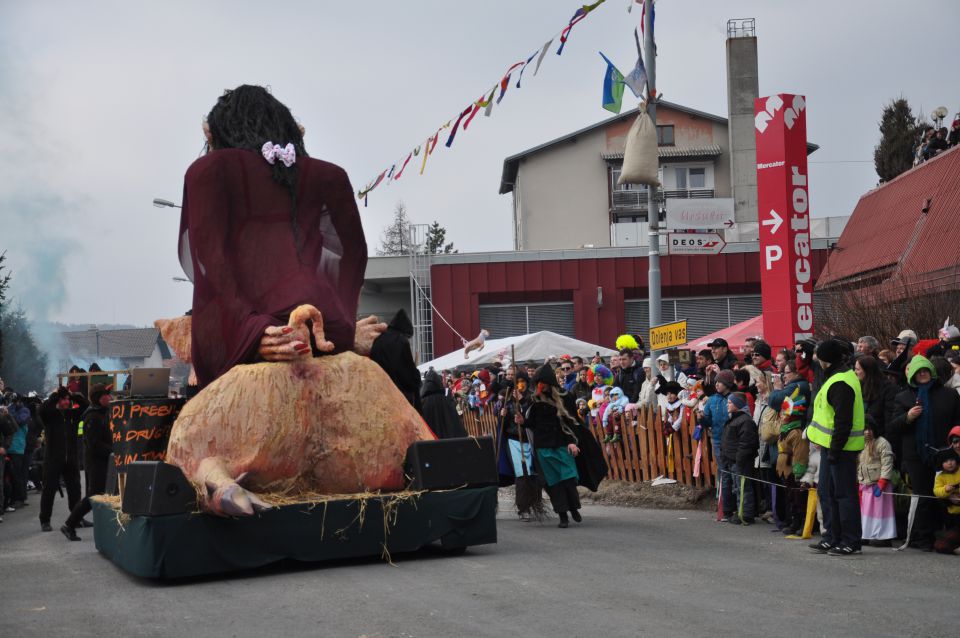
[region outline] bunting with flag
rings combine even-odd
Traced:
[[[599,52],[600,56],[606,61],[607,65],[603,83],[602,104],[604,108],[614,113],[620,113],[622,106],[622,101],[624,90],[624,76],[608,58],[601,52]]]
[[[559,34],[560,43],[555,52],[560,55],[569,39],[572,28],[607,0],[598,0],[591,4],[580,6],[563,30],[540,46],[530,55],[511,65],[493,88],[482,92],[479,98],[457,113],[456,117],[448,121],[427,138],[425,142],[407,153],[402,161],[393,162],[388,169],[382,170],[375,179],[357,192],[358,199],[363,199],[366,206],[368,194],[384,183],[390,183],[401,178],[412,158],[422,156],[419,174],[424,174],[428,158],[432,155],[438,144],[440,135],[445,129],[451,129],[444,144],[444,148],[451,148],[459,131],[466,131],[476,115],[483,108],[486,118],[492,114],[493,106],[500,103],[505,97],[512,76],[519,69],[517,76],[516,89],[520,89],[523,76],[527,66],[534,62],[533,76],[536,76],[549,50]],[[625,81],[624,76],[608,61],[608,73],[610,77],[609,96],[611,100],[608,107],[607,99],[608,95],[606,79],[604,91],[604,107],[613,109],[614,105],[619,113]]]

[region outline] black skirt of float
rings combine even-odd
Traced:
[[[126,572],[145,578],[174,579],[221,574],[261,567],[285,560],[308,563],[364,557],[377,557],[415,551],[437,541],[443,549],[452,550],[496,542],[497,487],[492,486],[440,492],[428,492],[408,498],[396,498],[389,495],[367,499],[362,508],[358,500],[345,499],[312,505],[301,504],[284,506],[248,518],[232,519],[197,513],[160,516],[118,517],[119,511],[102,502],[94,502],[94,536],[97,550]]]

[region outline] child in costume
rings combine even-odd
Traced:
[[[858,459],[858,477],[860,497],[862,528],[862,539],[870,541],[870,546],[881,547],[889,547],[897,534],[893,495],[891,491],[894,468],[894,455],[892,447],[886,439],[876,434],[876,422],[871,414],[867,414],[865,418],[864,436],[865,448],[860,453]]]
[[[615,443],[621,441],[620,430],[620,418],[629,402],[628,398],[624,394],[621,388],[614,386],[609,390],[609,400],[603,415],[603,425],[606,436],[603,443]]]
[[[778,454],[776,464],[776,472],[783,479],[786,489],[786,505],[782,531],[784,535],[795,535],[803,529],[808,494],[799,486],[807,471],[810,453],[810,443],[803,435],[803,428],[807,407],[806,396],[800,392],[800,388],[795,388],[792,394],[784,399],[781,408],[781,430],[778,441]]]
[[[933,492],[935,496],[946,501],[947,505],[946,524],[947,531],[945,535],[934,543],[934,551],[946,554],[951,553],[960,555],[960,454],[951,447],[939,452],[937,459],[942,470],[935,478]],[[960,427],[954,427],[950,433],[951,437],[960,436]]]

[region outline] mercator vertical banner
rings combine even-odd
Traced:
[[[762,306],[764,337],[770,345],[790,347],[798,341],[813,335],[813,282],[812,278],[807,161],[806,112],[804,95],[778,94],[755,99],[755,122]]]

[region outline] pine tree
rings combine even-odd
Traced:
[[[46,379],[48,362],[47,355],[40,350],[31,333],[29,323],[22,309],[13,310],[5,309],[0,316],[0,331],[3,335],[6,349],[6,356],[0,364],[0,375],[4,380],[5,384],[24,394],[31,390],[43,391]]]
[[[438,221],[435,221],[428,227],[426,239],[426,252],[430,254],[449,254],[458,252],[454,247],[454,243],[445,243],[446,233],[446,229],[439,225]]]
[[[874,152],[874,160],[876,171],[882,181],[888,181],[912,167],[914,146],[917,141],[919,130],[907,100],[902,97],[893,101],[885,107],[879,124],[881,139]]]
[[[404,255],[408,253],[410,246],[410,229],[411,225],[404,202],[400,201],[396,204],[393,221],[383,232],[381,236],[380,245],[377,250],[377,254],[381,256]]]

